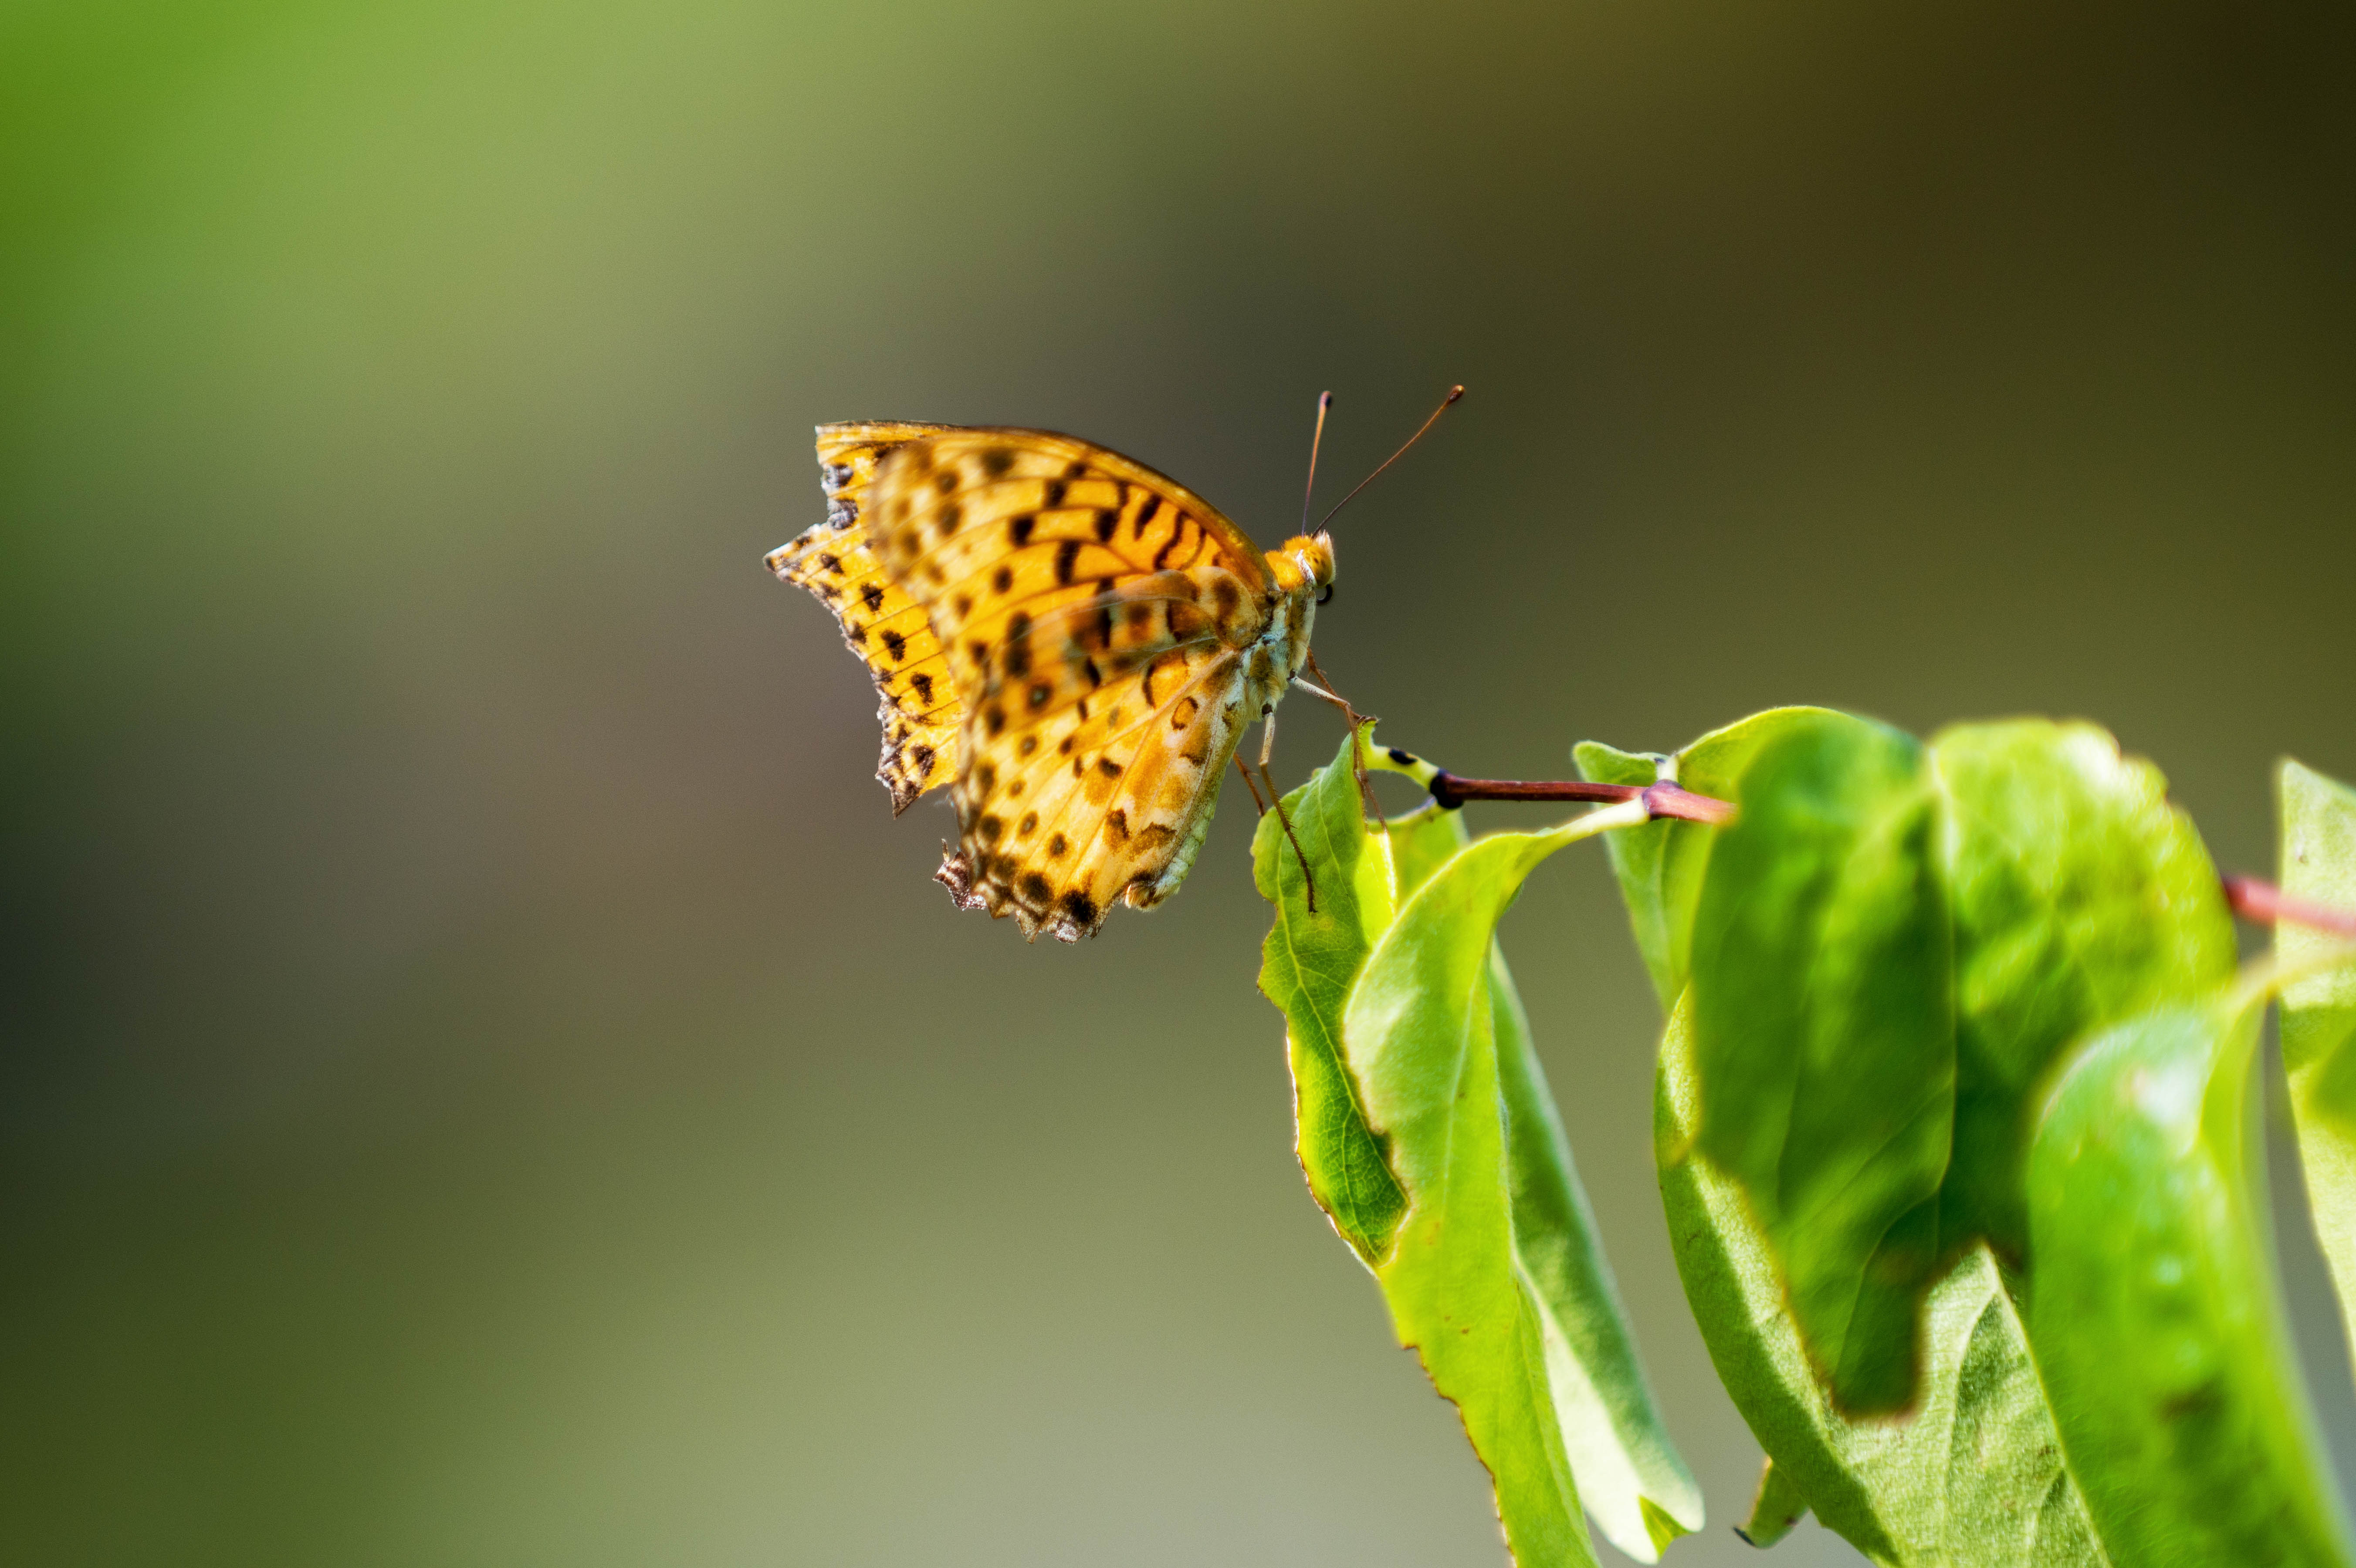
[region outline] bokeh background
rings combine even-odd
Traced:
[[[760,555],[820,516],[810,425],[872,416],[1068,428],[1164,467],[1274,543],[1295,517],[1313,395],[1336,390],[1327,494],[1357,478],[1457,379],[1471,398],[1344,518],[1321,657],[1390,738],[1469,773],[1559,777],[1577,738],[1661,749],[1768,703],[1826,701],[1912,726],[2029,711],[2095,717],[2162,763],[2229,868],[2266,869],[2276,756],[2355,776],[2356,21],[2338,6],[1227,3],[815,5],[794,0],[19,0],[0,16],[0,642],[5,669],[0,1008],[0,1560],[39,1564],[1497,1564],[1484,1478],[1294,1168],[1278,1018],[1252,988],[1262,922],[1232,800],[1182,898],[1067,951],[952,910],[929,880],[947,814],[887,812],[867,683],[818,604],[766,576]],[[1678,1562],[1734,1563],[1758,1452],[1712,1380],[1675,1282],[1648,1164],[1650,998],[1595,851],[1548,867],[1505,932],[1655,1381],[1713,1514]],[[2356,1409],[2310,1245],[2294,1211],[2282,1240],[2321,1408],[2344,1447]],[[1292,703],[1278,767],[1295,779],[1336,743],[1337,722]],[[1858,1561],[1810,1525],[1780,1562]]]

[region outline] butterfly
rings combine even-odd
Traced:
[[[861,421],[817,428],[826,519],[766,558],[771,571],[826,603],[878,688],[884,745],[878,773],[899,813],[933,788],[950,787],[959,835],[936,875],[960,907],[1015,917],[1027,937],[1044,932],[1068,943],[1096,933],[1116,901],[1151,909],[1180,886],[1202,846],[1231,759],[1262,807],[1282,810],[1271,779],[1266,802],[1236,751],[1247,728],[1262,720],[1264,779],[1275,707],[1295,684],[1362,720],[1321,680],[1310,647],[1316,609],[1331,597],[1336,574],[1333,539],[1322,527],[1265,552],[1201,496],[1135,460],[1076,437],[1034,430]]]

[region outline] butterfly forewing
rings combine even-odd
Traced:
[[[890,421],[869,421],[819,426],[816,444],[829,517],[767,557],[767,565],[781,579],[809,590],[835,613],[849,647],[866,664],[879,692],[884,750],[877,775],[891,792],[894,812],[903,811],[921,794],[954,779],[963,715],[948,662],[923,606],[895,581],[877,557],[865,514],[873,483],[884,458],[898,448],[951,427]]]
[[[961,842],[941,874],[962,902],[1015,915],[1028,933],[1044,929],[1068,940],[1095,931],[1116,898],[1151,905],[1182,878],[1206,827],[1221,774],[1245,726],[1257,659],[1245,650],[1267,625],[1271,589],[1265,563],[1237,528],[1189,492],[1132,462],[1073,438],[1020,431],[955,430],[897,446],[878,464],[862,523],[884,571],[929,615],[964,711],[956,788]]]

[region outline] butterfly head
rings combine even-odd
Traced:
[[[1288,540],[1281,549],[1267,552],[1268,564],[1280,591],[1288,597],[1308,596],[1321,603],[1329,594],[1335,577],[1335,560],[1332,535],[1322,530],[1314,536],[1297,536]]]

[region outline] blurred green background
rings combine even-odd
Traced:
[[[18,0],[0,15],[0,649],[5,649],[5,930],[0,930],[0,1559],[40,1564],[1498,1564],[1484,1478],[1293,1167],[1278,1017],[1252,988],[1262,921],[1232,799],[1182,898],[1069,951],[953,911],[929,880],[947,813],[888,815],[867,683],[817,603],[767,578],[759,556],[820,516],[810,425],[874,416],[1067,428],[1164,467],[1272,544],[1291,527],[1315,392],[1336,389],[1328,493],[1357,478],[1456,379],[1469,400],[1344,518],[1321,658],[1392,740],[1473,773],[1559,777],[1577,738],[1662,749],[1767,703],[1821,700],[1912,726],[2027,711],[2096,717],[2163,765],[2229,869],[2267,869],[2275,756],[2355,777],[2356,22],[2343,7],[1227,4],[829,6],[718,0]],[[1676,1288],[1649,1167],[1650,996],[1591,847],[1542,874],[1505,932],[1653,1371],[1713,1515],[1675,1561],[1735,1563],[1757,1451],[1715,1385]],[[2294,1221],[2282,1238],[2326,1420],[2344,1441],[2356,1408],[2309,1245]],[[1339,724],[1294,702],[1278,768],[1291,780],[1332,751]],[[1857,1561],[1810,1526],[1778,1562]]]

